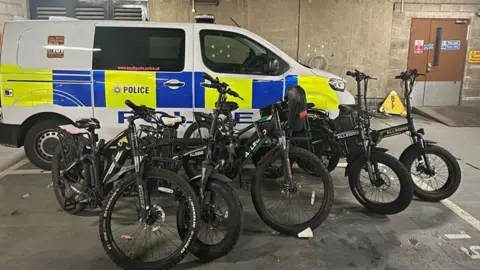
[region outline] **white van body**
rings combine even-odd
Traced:
[[[24,146],[28,156],[38,167],[47,168],[53,152],[53,140],[56,135],[52,130],[57,124],[72,122],[79,118],[94,117],[101,122],[100,137],[108,140],[126,126],[126,120],[130,110],[123,104],[126,99],[155,108],[164,113],[186,116],[189,121],[193,120],[193,111],[211,112],[218,95],[215,90],[202,87],[204,71],[228,83],[232,89],[239,93],[246,101],[230,98],[239,104],[239,108],[235,113],[235,119],[240,127],[258,118],[258,109],[281,99],[289,86],[298,84],[306,90],[308,102],[314,102],[317,108],[328,110],[332,118],[338,116],[338,104],[355,104],[354,98],[345,88],[345,81],[340,77],[324,71],[314,70],[300,64],[269,42],[248,30],[236,27],[214,24],[110,21],[81,21],[77,20],[35,21],[26,20],[5,23],[0,70],[1,78],[1,100],[3,121],[0,125],[0,144],[18,147]],[[266,67],[271,59],[276,59],[281,66],[274,73]],[[184,128],[178,131],[180,136]]]

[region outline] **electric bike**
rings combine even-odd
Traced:
[[[154,110],[143,106],[137,106],[127,100],[126,105],[132,109],[133,115],[128,118],[128,128],[111,141],[99,140],[95,130],[100,128],[100,122],[92,117],[78,120],[72,125],[58,127],[59,144],[56,150],[52,170],[53,184],[55,195],[62,207],[72,214],[79,213],[88,205],[93,208],[102,206],[99,224],[100,239],[107,254],[119,266],[125,269],[168,269],[180,262],[187,254],[187,250],[195,238],[200,210],[194,191],[182,178],[171,172],[157,168],[148,167],[145,162],[148,158],[149,146],[140,143],[135,121],[153,119],[161,123]],[[191,221],[186,228],[186,236],[166,242],[159,241],[159,235],[167,238],[169,222],[177,218],[177,211],[170,211],[180,207],[189,210],[185,212]],[[125,166],[120,157],[126,150],[130,153],[133,160],[133,166]],[[169,251],[164,257],[155,259],[151,257],[162,254],[160,246],[169,245]],[[137,241],[154,244],[145,251],[145,246],[135,250]],[[130,206],[125,204],[124,199],[133,202]],[[66,208],[66,202],[72,202],[72,207]],[[129,210],[133,210],[134,214],[125,214]],[[113,147],[114,144],[120,144],[118,148]],[[128,244],[132,247],[124,249]],[[143,235],[144,240],[138,240]],[[124,143],[129,146],[121,147]],[[156,235],[156,239],[150,238]]]
[[[259,159],[257,164],[265,164],[258,169],[251,187],[252,199],[258,214],[267,225],[283,234],[296,235],[307,228],[314,229],[322,223],[330,211],[333,200],[333,186],[331,177],[319,159],[311,152],[290,146],[290,138],[286,136],[285,131],[286,126],[281,122],[277,114],[281,107],[278,103],[270,105],[272,115],[263,117],[241,130],[234,129],[235,125],[231,113],[238,108],[238,104],[227,100],[227,95],[238,98],[242,98],[235,91],[231,90],[227,84],[206,74],[205,78],[211,83],[203,86],[218,90],[219,95],[213,114],[195,113],[196,122],[194,130],[201,128],[209,128],[208,135],[213,144],[212,152],[210,153],[217,163],[218,170],[231,178],[239,177],[240,183],[243,188],[248,188],[248,181],[244,181],[241,172],[244,167],[259,151],[265,145],[269,145],[269,153],[265,153],[263,161]],[[282,176],[274,172],[283,171],[286,165],[291,169],[294,162],[299,160],[315,170],[315,179],[320,190],[309,192],[309,202],[315,209],[312,216],[301,222],[283,222],[267,211],[263,200],[261,186],[263,182],[263,178],[269,175]],[[205,151],[210,147],[202,146],[183,153],[182,157],[185,170],[190,177],[203,173],[197,166],[209,153]],[[292,198],[297,198],[301,185],[295,185],[295,178],[290,171],[284,171],[289,178],[285,181],[278,181],[283,183],[279,193]],[[240,140],[240,136],[251,130],[255,131],[245,143]],[[290,125],[296,122],[301,122],[306,114],[306,107],[302,112],[302,119],[291,120]],[[299,102],[300,106],[306,106],[305,93],[299,93],[304,97]],[[281,164],[273,164],[276,160],[281,158]],[[278,177],[273,177],[272,183],[277,182]],[[315,199],[311,200],[312,194],[317,194]],[[221,119],[219,115],[224,115],[226,119]],[[291,91],[294,96],[296,88]],[[322,199],[321,193],[325,194]]]
[[[395,136],[408,132],[412,142],[402,153],[399,159],[411,173],[414,186],[414,195],[422,200],[436,202],[447,198],[454,194],[459,187],[461,180],[461,168],[455,157],[445,149],[439,146],[435,142],[423,139],[425,132],[423,128],[416,130],[415,127],[412,114],[411,95],[415,82],[418,76],[425,76],[414,69],[402,73],[394,78],[401,80],[404,86],[404,97],[406,104],[406,115],[407,123],[378,130],[372,132],[373,141],[377,144],[384,138]]]
[[[359,71],[347,71],[348,76],[355,78],[357,85],[357,104],[356,109],[345,105],[339,105],[340,115],[335,120],[331,120],[325,111],[311,108],[308,111],[308,120],[312,129],[308,130],[312,139],[302,147],[312,147],[315,154],[323,158],[329,170],[336,168],[339,158],[346,158],[348,163],[345,170],[345,176],[348,176],[350,188],[358,201],[370,211],[379,214],[395,214],[401,212],[409,206],[413,197],[413,187],[411,175],[402,163],[392,156],[386,153],[388,149],[377,147],[371,132],[366,96],[368,87],[368,81],[375,79]],[[362,97],[361,85],[362,81],[364,85],[364,92]],[[363,100],[365,109],[361,109]],[[366,178],[363,182],[362,177]]]

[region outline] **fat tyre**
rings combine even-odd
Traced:
[[[279,151],[273,155],[267,156],[262,160],[257,168],[257,172],[252,182],[251,189],[251,194],[253,203],[256,210],[261,219],[271,228],[283,234],[291,236],[296,236],[305,229],[310,228],[312,231],[322,224],[330,212],[332,207],[334,196],[334,190],[332,178],[319,158],[314,154],[307,150],[296,147],[290,147],[290,156],[300,157],[307,160],[313,164],[318,164],[314,167],[318,168],[319,177],[322,179],[325,191],[324,200],[320,209],[311,219],[303,223],[290,226],[280,223],[271,216],[266,209],[262,197],[261,185],[266,171],[272,163],[279,158],[281,158],[281,151]]]
[[[203,260],[208,261],[214,260],[222,257],[228,254],[235,246],[238,242],[243,231],[244,217],[243,209],[238,197],[233,189],[228,184],[216,179],[213,176],[206,190],[210,190],[219,195],[223,198],[228,206],[229,229],[224,238],[218,243],[213,245],[204,243],[198,237],[190,246],[189,251],[197,257]],[[193,181],[191,184],[198,197],[200,188],[200,181]],[[182,238],[184,237],[184,230],[180,227],[177,229]],[[176,223],[180,226],[183,226],[184,222],[182,220]],[[179,213],[178,218],[184,217]]]
[[[444,186],[437,190],[433,191],[424,190],[420,187],[413,180],[414,195],[420,199],[426,201],[433,202],[437,202],[444,199],[448,198],[455,193],[458,188],[459,188],[462,176],[460,166],[456,159],[450,152],[443,148],[439,146],[435,145],[428,145],[426,149],[426,154],[431,154],[435,155],[439,157],[446,163],[448,170],[448,177],[446,182]],[[421,151],[411,151],[406,155],[402,161],[408,171],[412,172],[411,171],[413,165],[418,156],[421,155]]]
[[[360,192],[361,188],[360,183],[360,175],[366,163],[366,159],[362,158],[353,164],[351,168],[348,168],[348,175],[350,188],[356,199],[367,209],[372,212],[377,214],[388,215],[400,213],[409,206],[413,198],[413,182],[410,174],[402,163],[392,156],[382,152],[371,152],[371,162],[378,162],[387,166],[395,173],[399,180],[400,184],[400,192],[398,197],[393,202],[387,203],[379,203],[370,201]]]
[[[80,203],[76,203],[74,208],[70,208],[65,207],[65,199],[64,195],[65,189],[60,186],[60,172],[64,167],[61,162],[62,154],[62,149],[60,145],[57,145],[54,154],[52,161],[52,185],[56,199],[62,209],[69,214],[76,215],[84,211],[86,207],[86,204]],[[75,148],[69,148],[73,150]]]
[[[183,239],[182,247],[177,250],[170,256],[158,262],[145,263],[133,260],[123,254],[112,240],[112,236],[109,221],[116,201],[128,187],[136,184],[136,180],[134,174],[130,174],[123,180],[119,184],[116,188],[112,189],[104,201],[100,216],[99,231],[101,242],[107,254],[116,264],[124,269],[131,269],[148,270],[159,269],[163,270],[172,268],[180,262],[188,253],[186,250],[193,241],[189,242],[187,239]],[[193,190],[181,177],[169,171],[158,169],[152,169],[146,173],[149,174],[148,178],[152,176],[158,179],[167,179],[181,189],[185,196],[189,198],[188,203],[195,211],[194,215],[196,215],[194,219],[198,221],[199,206]],[[198,222],[194,224],[190,223],[188,230],[188,235],[194,234],[194,239],[196,235],[197,225]],[[189,211],[190,218],[193,218],[193,214]]]
[[[40,156],[36,148],[37,142],[39,138],[39,135],[43,133],[48,130],[51,130],[61,125],[69,123],[68,120],[57,118],[46,120],[34,124],[26,134],[24,142],[24,147],[26,155],[32,163],[41,169],[49,171],[52,169],[52,161],[44,157]]]

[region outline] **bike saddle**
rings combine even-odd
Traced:
[[[353,112],[354,110],[352,107],[345,105],[340,104],[338,107],[338,110],[339,108],[340,112],[349,113]]]
[[[310,109],[315,107],[315,104],[313,103],[307,103],[307,109]]]
[[[222,104],[219,109],[222,111],[230,112],[233,111],[237,110],[239,107],[239,105],[235,102],[231,101],[227,101]],[[216,108],[218,108],[217,103],[215,105]]]
[[[74,126],[78,128],[90,130],[99,129],[100,127],[100,123],[98,119],[94,118],[80,118],[82,119],[77,119],[74,124]]]
[[[186,122],[186,118],[183,116],[178,116],[164,115],[160,117],[160,118],[162,122],[165,126],[173,126],[177,124],[182,124]]]

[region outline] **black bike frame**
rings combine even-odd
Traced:
[[[410,137],[413,144],[418,144],[422,150],[422,154],[427,170],[431,168],[430,162],[428,158],[426,158],[426,153],[425,149],[428,147],[423,138],[424,133],[423,129],[416,130],[412,116],[413,112],[410,97],[415,82],[416,76],[412,74],[409,79],[404,79],[404,88],[406,107],[406,115],[407,123],[382,129],[380,130],[374,131],[375,143],[378,143],[381,139],[398,135],[402,134],[406,132],[410,132]],[[420,156],[417,160],[421,161]]]
[[[151,207],[149,197],[144,191],[146,188],[144,180],[143,182],[144,162],[143,163],[144,156],[139,152],[138,145],[138,139],[137,130],[134,121],[141,118],[137,116],[129,119],[129,125],[127,129],[119,133],[115,138],[111,140],[104,146],[103,145],[104,139],[100,140],[98,146],[96,142],[97,135],[95,134],[95,130],[91,130],[86,133],[88,137],[91,153],[88,153],[81,156],[73,162],[62,172],[62,176],[65,177],[66,173],[78,164],[82,162],[84,170],[88,171],[93,170],[93,177],[89,177],[87,180],[89,186],[95,188],[98,194],[102,198],[106,197],[105,184],[117,179],[118,179],[120,173],[124,173],[130,169],[127,168],[126,170],[113,174],[113,169],[117,166],[116,162],[124,155],[126,155],[126,149],[120,149],[105,173],[101,176],[99,152],[104,149],[108,149],[126,137],[128,140],[132,153],[137,184],[139,191],[139,198],[142,209],[142,217],[146,217],[146,213]],[[65,161],[65,154],[62,150],[62,155]],[[63,149],[62,141],[60,139],[60,145]],[[116,176],[113,180],[113,176]]]
[[[246,144],[241,146],[247,148],[247,154],[240,157],[241,165],[240,163],[240,168],[243,168],[246,164],[258,151],[264,144],[267,138],[263,131],[262,132],[258,126],[258,121],[240,130],[235,131],[230,129],[227,136],[235,136],[238,140],[240,136],[253,129],[255,129],[257,134],[258,134],[258,138],[252,137],[248,140]],[[208,147],[205,145],[186,152],[181,156],[188,156],[193,157],[203,155]],[[218,130],[217,127],[217,123],[216,119],[218,119],[219,113],[218,111],[214,111],[212,123],[210,129],[210,133],[215,137]],[[179,155],[172,158],[175,159],[180,159]]]

